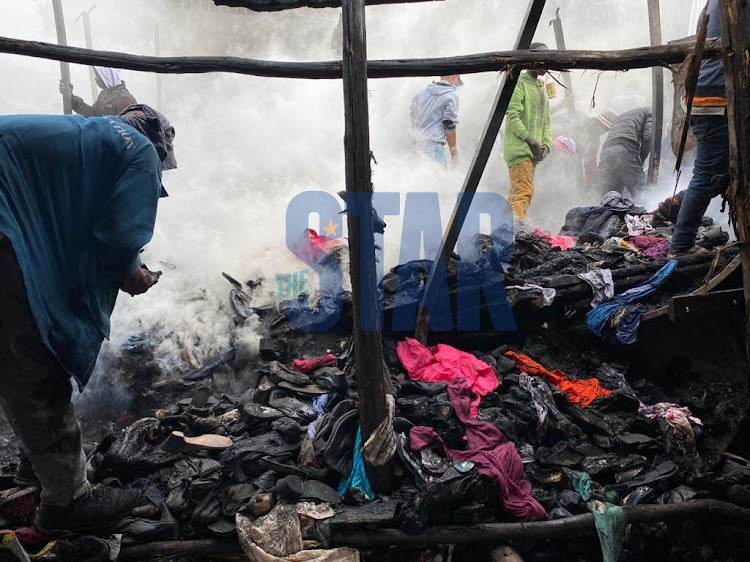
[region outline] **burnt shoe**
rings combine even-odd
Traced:
[[[24,456],[20,456],[18,467],[14,476],[13,481],[15,485],[23,487],[35,486],[40,488],[40,483],[34,472],[30,461]]]
[[[72,533],[100,536],[109,536],[111,530],[127,517],[142,497],[138,490],[126,490],[99,485],[93,485],[87,493],[66,507],[58,507],[42,506],[39,511],[37,519],[37,525],[44,535],[60,536]]]

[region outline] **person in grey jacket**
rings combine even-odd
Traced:
[[[646,177],[643,169],[644,163],[650,153],[653,130],[651,107],[642,107],[625,112],[616,118],[602,147],[599,163],[592,184],[592,188],[597,195],[602,196],[612,190],[622,193],[626,187],[632,196],[638,196],[646,184]]]
[[[443,147],[447,143],[450,151],[452,163],[457,163],[458,158],[456,126],[458,122],[458,109],[459,103],[456,88],[463,84],[459,75],[447,75],[441,77],[439,81],[430,83],[412,99],[410,110],[412,126],[412,131],[417,148],[428,155],[441,164],[447,165],[449,161]]]

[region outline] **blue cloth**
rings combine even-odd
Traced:
[[[687,251],[694,245],[697,232],[704,214],[711,200],[716,194],[712,181],[713,175],[729,173],[729,148],[728,121],[726,115],[699,115],[691,117],[691,126],[697,140],[696,153],[692,178],[684,194],[671,244],[672,251]]]
[[[343,497],[350,488],[358,490],[363,493],[368,501],[372,501],[375,496],[366,474],[362,450],[362,441],[361,428],[358,427],[354,449],[353,466],[351,473],[346,477],[342,477],[338,490],[338,495]]]
[[[161,185],[161,164],[155,148],[147,138],[115,117],[100,117],[26,115],[0,117],[0,231],[10,239],[23,275],[29,303],[43,341],[68,373],[82,385],[87,381],[104,338],[109,336],[109,319],[120,287],[140,266],[139,252],[152,237]]]
[[[587,313],[586,318],[586,324],[589,330],[601,338],[605,336],[609,321],[617,312],[625,309],[624,325],[620,320],[620,336],[627,340],[620,343],[634,343],[637,338],[637,328],[641,317],[634,309],[627,310],[628,306],[641,301],[656,291],[670,276],[676,268],[678,260],[670,260],[643,285],[631,289],[598,306]],[[630,313],[630,318],[626,315]],[[633,317],[634,312],[637,316]]]
[[[706,60],[701,63],[695,95],[699,97],[708,97],[712,96],[725,97],[725,77],[722,59],[718,58],[716,59]],[[710,0],[708,11],[709,19],[707,30],[707,38],[721,37],[721,17],[720,12],[721,8],[719,0]]]

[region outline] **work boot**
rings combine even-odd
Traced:
[[[666,258],[670,260],[689,255],[694,254],[706,253],[706,249],[696,245],[686,250],[682,250],[671,247]]]
[[[87,534],[101,536],[109,536],[114,528],[130,514],[131,509],[137,505],[141,497],[141,493],[136,490],[126,490],[99,485],[94,485],[81,497],[76,500],[68,507],[56,507],[42,506],[37,517],[37,525],[44,535]]]

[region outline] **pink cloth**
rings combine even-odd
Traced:
[[[638,235],[626,237],[626,240],[632,244],[640,250],[640,256],[649,257],[655,260],[659,260],[666,259],[670,248],[670,243],[668,239],[661,237]]]
[[[478,395],[471,405],[471,416],[476,417],[480,397],[498,388],[499,382],[493,368],[489,365],[470,354],[444,344],[440,344],[428,348],[413,338],[407,338],[397,344],[397,353],[401,362],[413,380],[425,382],[445,382],[449,383],[458,378],[465,379],[471,391]]]
[[[532,233],[553,247],[561,249],[562,251],[566,251],[574,245],[574,238],[570,236],[565,236],[561,235],[557,236],[552,236],[539,229],[535,229]]]
[[[501,504],[506,512],[521,521],[534,521],[547,519],[547,514],[544,508],[531,496],[532,486],[526,478],[522,461],[513,442],[508,441],[499,429],[490,423],[478,421],[470,412],[471,395],[464,379],[458,379],[449,383],[448,394],[457,416],[466,428],[467,449],[462,451],[448,449],[441,438],[433,428],[422,426],[412,428],[410,432],[410,445],[412,449],[418,451],[436,442],[443,449],[446,455],[454,461],[468,460],[474,463],[480,473],[496,482],[499,488]]]
[[[293,360],[290,369],[296,371],[306,373],[310,373],[322,367],[333,367],[337,366],[337,359],[335,355],[327,354],[326,355],[320,356],[305,360],[303,359],[297,359]]]

